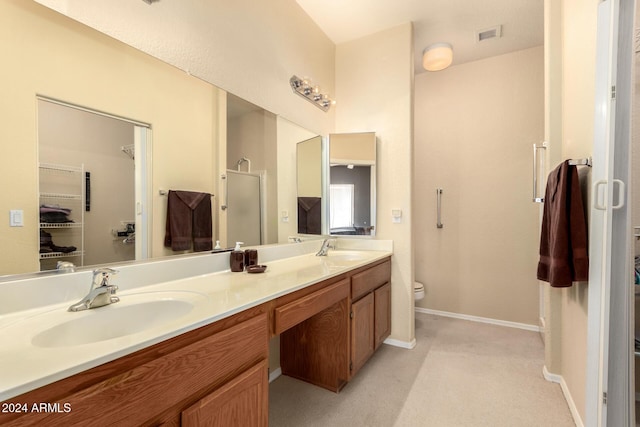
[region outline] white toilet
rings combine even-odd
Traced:
[[[422,283],[418,282],[414,282],[414,301],[417,301],[422,300],[425,296],[425,291],[424,286]]]

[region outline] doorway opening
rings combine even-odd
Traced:
[[[148,257],[148,229],[150,222],[147,211],[149,160],[151,138],[150,125],[43,97],[37,97],[40,227],[40,270],[56,269],[58,262],[70,262],[77,266],[82,266],[144,259]]]

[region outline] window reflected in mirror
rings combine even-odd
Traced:
[[[333,231],[339,228],[346,228],[354,226],[355,207],[354,202],[354,184],[330,184],[330,198],[332,201],[330,208],[330,226]]]

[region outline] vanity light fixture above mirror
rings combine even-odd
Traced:
[[[290,84],[293,91],[313,104],[324,111],[327,112],[332,105],[335,105],[335,100],[330,99],[328,95],[321,93],[320,89],[317,85],[315,86],[307,79],[300,78],[294,75],[290,79]]]

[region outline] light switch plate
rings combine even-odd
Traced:
[[[24,214],[23,210],[10,210],[10,226],[13,227],[23,227],[24,225]]]
[[[392,212],[392,222],[395,223],[401,223],[402,214],[402,210],[398,209],[393,209]]]

